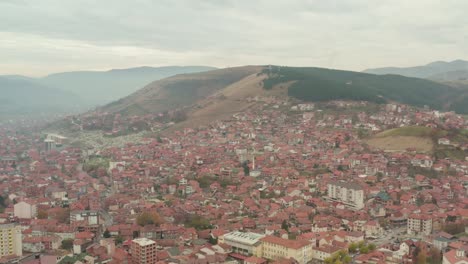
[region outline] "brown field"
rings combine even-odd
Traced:
[[[389,136],[385,137],[375,137],[366,141],[366,143],[372,147],[378,148],[390,152],[402,152],[409,148],[413,148],[420,152],[427,152],[427,153],[432,151],[434,146],[433,141],[428,137],[406,136]]]

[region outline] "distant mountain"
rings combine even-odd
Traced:
[[[432,75],[426,78],[432,80],[444,82],[457,82],[468,83],[468,70],[459,70],[455,71],[451,71]]]
[[[0,76],[0,116],[10,116],[26,114],[30,115],[42,113],[61,113],[70,111],[83,110],[81,107],[82,103],[78,96],[72,93],[53,88],[43,86],[39,84],[27,77],[19,76]]]
[[[216,69],[212,67],[200,66],[170,66],[168,67],[143,67],[124,69],[118,69],[107,71],[86,71],[68,72],[52,74],[43,78],[37,80],[42,85],[71,92],[79,96],[89,105],[100,105],[108,103],[128,95],[136,91],[151,82],[157,80],[178,74],[200,72]]]
[[[445,75],[445,81],[454,81],[446,78],[453,75],[453,78],[458,78],[456,74],[453,74],[453,72],[468,72],[468,61],[460,60],[454,60],[456,61],[449,62],[439,61],[433,62],[423,66],[409,67],[404,68],[392,67],[368,69],[363,72],[367,73],[383,75],[384,74],[394,74],[401,75],[409,77],[424,78],[432,79],[436,76],[440,76],[436,78],[439,78]]]

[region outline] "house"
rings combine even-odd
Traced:
[[[450,140],[447,138],[439,138],[438,140],[438,144],[441,145],[450,145]]]
[[[37,206],[35,203],[28,201],[20,201],[14,205],[14,216],[23,219],[31,219],[36,217],[37,215]]]
[[[418,154],[414,156],[415,157],[411,160],[411,164],[414,166],[424,168],[431,168],[433,164],[433,162],[431,158],[429,156],[421,154]]]
[[[442,264],[468,264],[468,246],[465,245],[457,249],[453,249],[443,254],[443,260]]]

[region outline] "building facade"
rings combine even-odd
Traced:
[[[296,263],[303,264],[309,263],[312,259],[313,255],[312,246],[312,242],[304,240],[293,240],[285,239],[273,236],[267,236],[261,239],[262,243],[262,257],[270,260],[289,259],[293,259],[298,262]]]
[[[407,233],[410,235],[429,235],[432,233],[433,227],[433,223],[432,218],[428,215],[412,214],[408,217],[407,226]]]
[[[13,224],[0,224],[0,257],[7,256],[11,255],[22,256],[22,235],[20,226],[16,226]]]
[[[328,191],[327,196],[328,200],[337,201],[343,203],[347,208],[355,210],[359,210],[364,208],[364,192],[363,188],[359,185],[355,183],[343,182],[335,182],[333,183],[329,183],[327,186]]]
[[[157,245],[155,241],[145,238],[140,238],[132,240],[130,249],[131,257],[132,264],[152,264],[157,262]]]
[[[233,252],[248,256],[252,256],[251,255],[259,257],[261,256],[261,240],[265,235],[249,232],[244,232],[234,231],[236,232],[231,232],[224,235],[219,238],[219,243],[227,244],[232,247]]]
[[[31,219],[36,217],[37,215],[37,206],[34,204],[24,201],[20,201],[14,205],[14,216],[23,219]]]

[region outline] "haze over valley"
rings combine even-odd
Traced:
[[[107,263],[112,264],[338,264],[468,264],[468,60],[468,1],[411,0],[375,1],[368,0],[218,1],[160,0],[40,1],[2,0],[0,10],[0,263],[43,264]]]

